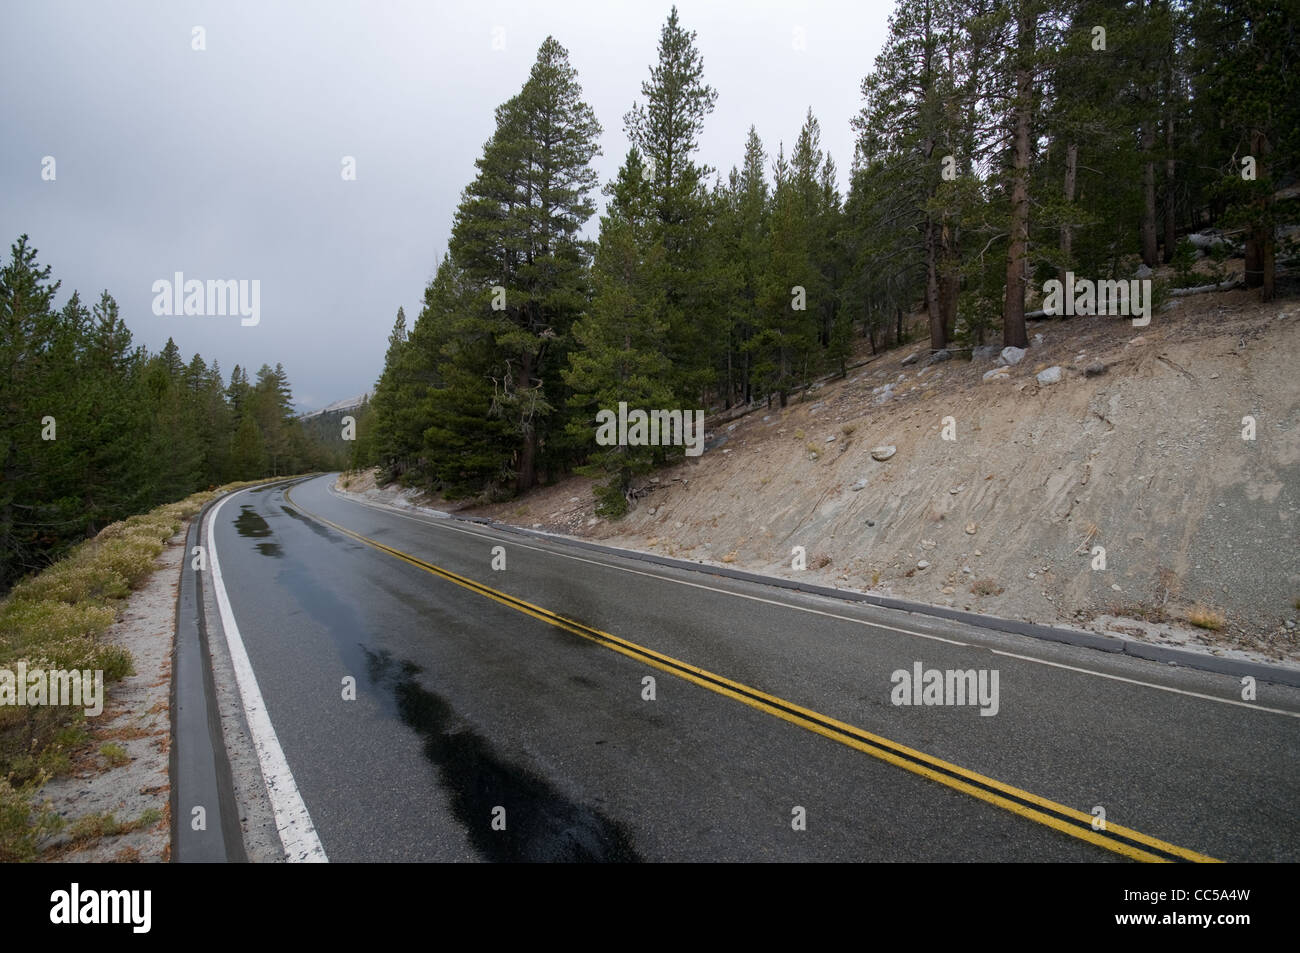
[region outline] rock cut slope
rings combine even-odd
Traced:
[[[1062,624],[1270,659],[1299,659],[1300,531],[1300,308],[1294,300],[1261,305],[1245,290],[1179,300],[1142,330],[1121,319],[1087,316],[1034,324],[1034,342],[1019,362],[997,374],[993,347],[974,359],[933,360],[922,346],[882,354],[844,379],[819,385],[783,410],[760,408],[711,432],[710,451],[647,479],[630,515],[615,523],[595,518],[588,480],[572,478],[507,503],[469,508],[473,514],[652,552],[1037,622]],[[806,551],[806,570],[792,568],[795,546]]]

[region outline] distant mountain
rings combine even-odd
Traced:
[[[323,408],[307,413],[302,414],[299,419],[306,420],[325,414],[350,410],[360,406],[370,398],[371,394],[367,391],[361,395],[337,401]]]

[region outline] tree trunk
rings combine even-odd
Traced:
[[[1163,223],[1164,239],[1163,261],[1167,264],[1172,263],[1176,242],[1176,164],[1173,157],[1175,144],[1174,127],[1173,81],[1171,76],[1166,102],[1165,123],[1165,146],[1166,154],[1164,174],[1164,219]],[[1170,56],[1170,70],[1172,74],[1173,53],[1171,49]]]
[[[1037,14],[1030,10],[1028,2],[1021,2],[1018,14],[1018,45],[1011,200],[1010,242],[1008,248],[1003,320],[1003,337],[1005,346],[1027,347],[1028,341],[1025,320],[1025,294],[1027,279],[1027,263],[1029,220],[1028,177],[1032,99],[1032,82],[1031,59],[1034,52]]]
[[[945,342],[950,341],[954,338],[957,313],[959,288],[959,275],[956,262],[958,242],[955,228],[945,224],[942,231],[941,244],[941,259],[939,295],[944,331]]]
[[[1064,183],[1064,199],[1067,206],[1072,205],[1075,199],[1078,161],[1078,143],[1070,142],[1067,147],[1066,152]],[[1064,286],[1065,272],[1072,267],[1072,225],[1067,221],[1060,226],[1060,248],[1063,264],[1058,273],[1058,277]],[[1066,216],[1070,214],[1067,208]]]
[[[516,479],[516,491],[522,493],[535,485],[536,447],[537,437],[531,414],[526,417],[521,417],[522,442]],[[523,409],[523,399],[532,386],[533,356],[525,350],[521,360],[520,383],[516,390],[521,398],[521,413],[527,412]]]
[[[927,219],[925,231],[926,277],[925,303],[929,321],[931,348],[935,350],[943,348],[946,342],[942,308],[939,298],[937,254],[936,225],[932,220]]]
[[[1267,195],[1255,203],[1256,224],[1249,230],[1245,248],[1245,269],[1244,274],[1246,287],[1260,287],[1260,300],[1267,302],[1273,299],[1275,291],[1275,264],[1273,226],[1271,219],[1271,206],[1274,200],[1272,188]],[[1256,160],[1256,180],[1267,179],[1266,158],[1271,146],[1261,130],[1253,130],[1251,138],[1251,151]]]
[[[1142,260],[1149,268],[1155,268],[1159,263],[1157,238],[1156,215],[1155,164],[1151,154],[1155,147],[1155,129],[1153,121],[1147,120],[1142,123],[1141,146],[1145,158],[1142,175],[1143,205],[1140,227]]]

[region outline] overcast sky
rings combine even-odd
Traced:
[[[62,283],[59,304],[76,288],[88,302],[108,288],[138,343],[155,352],[172,336],[187,360],[195,352],[230,369],[283,362],[300,409],[309,410],[370,389],[382,367],[386,339],[399,305],[413,323],[429,278],[446,248],[452,216],[494,122],[493,109],[520,89],[543,39],[551,33],[565,46],[604,131],[596,165],[602,184],[612,178],[628,148],[621,121],[646,79],[671,2],[249,2],[47,2],[7,0],[0,5],[0,236],[5,248],[24,232]],[[783,139],[788,153],[809,105],[821,122],[823,147],[834,157],[844,191],[854,143],[849,121],[860,107],[859,85],[884,40],[889,0],[778,2],[680,1],[682,26],[696,32],[707,82],[719,92],[716,110],[706,121],[699,160],[724,172],[740,162],[747,126],[754,124],[771,155]],[[261,283],[260,324],[245,327],[238,316],[154,316],[152,284],[179,271],[187,279],[256,279]],[[355,156],[356,181],[342,178],[343,156]],[[54,181],[41,178],[46,156],[54,157]],[[202,27],[205,50],[195,50],[195,27]]]

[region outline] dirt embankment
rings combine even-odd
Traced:
[[[710,451],[647,479],[631,514],[616,523],[595,518],[589,480],[573,478],[507,503],[462,509],[475,515],[669,555],[1038,622],[1059,623],[1273,659],[1300,659],[1300,559],[1300,373],[1300,303],[1293,299],[1260,305],[1245,291],[1182,298],[1139,330],[1124,318],[1082,317],[1031,324],[1032,345],[1019,363],[986,383],[996,355],[929,363],[929,350],[919,345],[886,353],[842,380],[816,387],[784,409],[759,409],[710,433]],[[1059,382],[1040,384],[1037,373],[1055,366],[1061,369]],[[806,549],[806,570],[791,568],[796,545]],[[873,459],[872,449],[897,448],[884,462]],[[1246,416],[1254,419],[1254,439],[1242,439]]]

